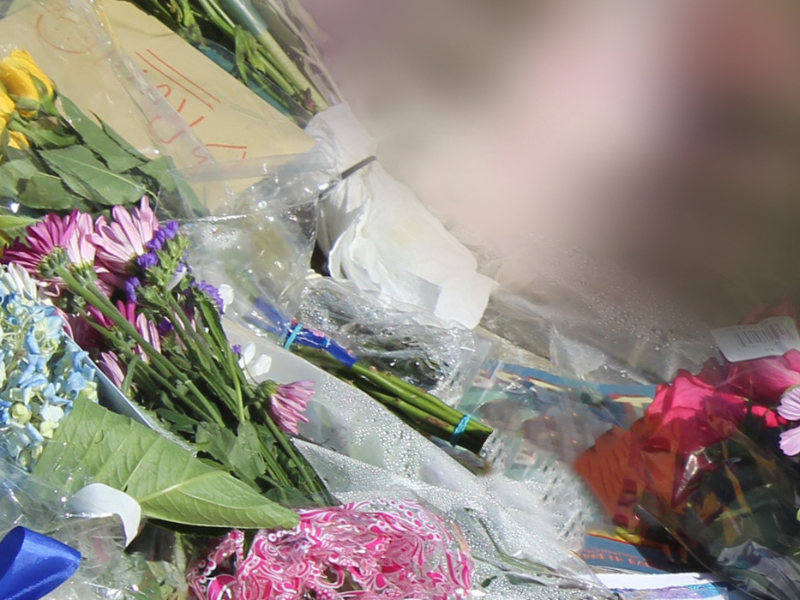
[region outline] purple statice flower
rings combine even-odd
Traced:
[[[170,320],[164,317],[157,325],[157,330],[159,334],[163,337],[167,336],[170,333],[174,330],[174,327]]]
[[[141,287],[141,282],[139,278],[134,276],[129,278],[124,284],[124,288],[126,296],[129,302],[137,302],[137,294],[136,292],[137,288]]]
[[[232,346],[232,350],[234,354],[238,357],[242,357],[242,346],[238,344],[236,344]]]
[[[142,269],[147,270],[159,264],[159,259],[156,253],[151,251],[144,254],[140,256],[136,259],[137,263]]]
[[[147,244],[147,248],[152,252],[156,252],[162,249],[166,243],[168,241],[176,237],[179,229],[178,223],[174,221],[170,221],[163,225],[159,230],[155,232],[153,239]]]
[[[218,308],[220,314],[224,314],[225,305],[222,297],[218,289],[214,286],[205,281],[198,282],[200,283],[195,282],[193,285],[198,291],[207,295],[214,301]]]
[[[309,401],[314,397],[314,381],[299,381],[289,384],[277,384],[271,397],[270,406],[270,414],[281,429],[293,435],[298,435],[298,428],[299,422],[307,423],[308,419],[305,415]]]

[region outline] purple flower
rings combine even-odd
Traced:
[[[158,323],[157,328],[158,333],[163,337],[164,337],[173,331],[174,327],[170,320],[165,318]]]
[[[137,300],[136,289],[141,287],[141,280],[137,277],[131,277],[125,282],[124,287],[127,298],[129,302],[136,302]]]
[[[155,252],[149,252],[142,255],[137,258],[137,263],[142,269],[147,270],[159,264],[159,258]]]
[[[147,248],[153,252],[162,250],[167,241],[173,239],[177,235],[179,227],[176,221],[170,221],[162,226],[154,235],[153,239],[147,244]]]
[[[218,289],[205,281],[201,281],[200,283],[194,283],[193,285],[198,291],[207,295],[214,301],[218,308],[220,314],[224,314],[225,305]]]
[[[293,435],[298,435],[298,422],[308,423],[308,419],[305,415],[309,401],[314,397],[314,381],[300,381],[289,384],[277,384],[270,403],[270,414],[281,429]]]
[[[242,346],[238,344],[236,344],[232,346],[232,350],[234,354],[239,358],[242,354]]]

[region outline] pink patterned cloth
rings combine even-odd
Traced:
[[[459,532],[415,502],[373,501],[323,509],[300,511],[300,525],[290,531],[259,531],[245,557],[245,534],[234,530],[210,548],[204,556],[190,566],[187,576],[193,599],[200,600],[297,600],[314,597],[318,600],[412,600],[460,600],[468,597],[471,586],[473,562],[465,541]]]

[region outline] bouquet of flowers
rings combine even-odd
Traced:
[[[178,183],[169,173],[174,167],[169,157],[165,156],[151,160],[141,154],[103,121],[96,122],[88,117],[68,98],[59,94],[55,83],[40,70],[32,56],[26,50],[16,49],[0,61],[0,195],[9,205],[0,212],[0,230],[8,237],[15,229],[31,223],[31,218],[49,211],[68,211],[77,208],[91,212],[102,211],[113,206],[134,204],[145,194],[169,196],[178,194]]]
[[[313,390],[306,381],[288,385],[254,380],[242,350],[230,346],[222,327],[223,300],[219,290],[195,278],[186,260],[187,241],[174,222],[160,223],[145,197],[136,208],[114,207],[109,218],[76,211],[64,217],[51,212],[31,227],[3,253],[7,277],[21,281],[31,304],[44,308],[43,319],[22,327],[17,317],[25,313],[8,296],[8,310],[13,310],[15,335],[2,338],[6,354],[14,354],[11,340],[24,340],[24,353],[17,352],[9,377],[16,383],[3,407],[9,427],[10,455],[41,478],[53,477],[61,464],[81,464],[96,481],[124,491],[140,503],[145,516],[178,526],[235,528],[227,538],[210,546],[207,557],[193,565],[192,588],[198,598],[222,598],[229,588],[259,599],[275,597],[279,590],[298,598],[324,591],[330,598],[343,598],[356,591],[370,598],[392,589],[405,597],[434,578],[438,583],[430,598],[465,597],[470,587],[471,559],[463,541],[445,522],[422,507],[379,502],[368,509],[364,505],[338,506],[312,467],[290,442]],[[91,356],[112,382],[168,425],[174,439],[187,442],[200,453],[198,459],[178,443],[93,403],[97,396],[92,371],[81,370]],[[225,576],[210,564],[233,543],[235,547],[233,570]],[[242,529],[265,529],[254,538],[246,562]],[[33,368],[37,386],[22,387]],[[359,552],[368,543],[376,552]],[[52,345],[59,339],[66,350]]]
[[[645,533],[655,525],[663,527],[708,568],[725,576],[746,591],[759,598],[788,600],[800,594],[800,525],[798,515],[800,492],[800,465],[794,457],[800,453],[800,429],[791,425],[800,419],[800,352],[793,350],[782,356],[771,356],[737,362],[711,360],[698,375],[681,371],[673,383],[659,386],[653,405],[628,431],[615,428],[603,436],[575,464],[616,524],[637,533]],[[793,308],[787,303],[775,313],[759,309],[744,322],[752,324],[770,316],[790,316],[797,323]]]

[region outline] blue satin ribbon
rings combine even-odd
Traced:
[[[295,344],[325,351],[329,355],[347,366],[351,367],[360,359],[357,355],[334,341],[330,337],[323,333],[306,327],[294,320],[285,336],[284,348],[288,350]]]
[[[39,600],[67,581],[77,570],[81,561],[81,553],[56,540],[21,527],[17,527],[7,534],[0,544],[0,597],[4,600]]]

